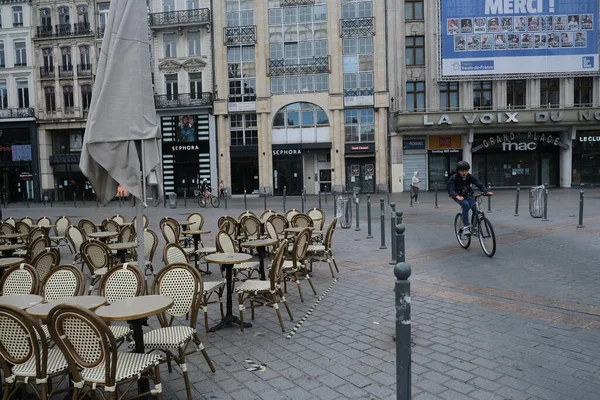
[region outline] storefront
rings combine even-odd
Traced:
[[[600,130],[587,130],[589,131],[579,130],[573,143],[572,157],[572,185],[578,185],[583,184],[587,186],[594,185],[600,185]]]
[[[54,190],[54,201],[72,202],[75,196],[78,200],[89,199],[94,199],[94,194],[91,185],[80,169],[79,164],[83,141],[84,129],[71,129],[67,130],[52,130],[52,144],[53,154],[50,158],[49,162],[53,172],[55,185]]]
[[[287,195],[300,195],[305,188],[307,194],[315,194],[319,191],[331,191],[331,161],[330,157],[331,149],[331,142],[325,143],[302,143],[272,144],[273,171],[274,195],[282,195],[285,186]]]
[[[415,171],[419,171],[420,187],[423,190],[427,190],[428,185],[427,166],[427,162],[426,137],[423,136],[419,137],[405,137],[403,140],[403,162],[404,166],[403,183],[403,191],[410,191],[413,176]]]
[[[37,140],[36,127],[35,123],[3,123],[0,130],[0,188],[2,196],[6,197],[7,201],[12,202],[23,201],[26,197],[30,200],[39,200],[39,158]]]
[[[247,194],[259,193],[259,175],[258,152],[258,146],[254,145],[248,145],[244,146],[230,146],[231,170],[231,194],[237,195],[244,194],[245,189]]]
[[[462,158],[462,135],[432,135],[428,137],[428,167],[429,187],[430,189],[446,187],[447,182],[450,176],[456,172],[456,165]]]
[[[364,194],[371,193],[375,193],[376,184],[375,165],[375,143],[365,143],[363,144],[345,144],[345,151],[346,177],[346,189],[351,192],[355,186],[360,188],[360,193]]]

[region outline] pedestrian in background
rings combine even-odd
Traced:
[[[418,199],[420,188],[420,181],[418,177],[419,175],[419,171],[414,171],[414,174],[412,178],[411,187],[411,199],[414,199],[415,204],[419,204]]]
[[[219,184],[219,197],[221,198],[225,198],[225,191],[224,182],[222,179]]]

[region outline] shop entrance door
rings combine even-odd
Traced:
[[[451,154],[443,153],[445,154],[429,153],[429,180],[430,184],[428,188],[432,189],[439,188],[437,189],[445,188],[448,180],[456,171],[456,166],[460,159],[460,153]]]
[[[350,192],[356,187],[360,188],[360,194],[375,193],[375,159],[370,157],[368,158],[346,158],[346,190]]]
[[[284,187],[286,188],[286,195],[302,195],[304,178],[303,175],[303,161],[301,155],[289,155],[284,157],[281,156],[273,157],[273,174],[274,182],[276,182],[274,190],[275,195],[282,195]]]
[[[233,157],[232,155],[231,164],[232,194],[244,194],[245,189],[247,194],[258,193],[259,188],[258,169],[258,156],[245,156]],[[215,185],[218,189],[218,184]]]

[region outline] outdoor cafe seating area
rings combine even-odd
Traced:
[[[237,216],[222,215],[214,227],[205,225],[202,213],[191,213],[185,219],[166,217],[157,222],[143,218],[143,265],[139,265],[137,221],[119,215],[100,221],[80,218],[76,223],[65,215],[55,219],[7,218],[0,226],[0,360],[4,398],[33,395],[43,398],[79,398],[87,392],[101,391],[109,398],[129,397],[137,393],[161,398],[165,383],[160,379],[175,366],[183,378],[188,399],[192,398],[193,377],[188,374],[186,360],[201,352],[207,370],[218,373],[219,365],[213,362],[206,349],[211,346],[211,339],[223,328],[246,330],[270,318],[276,319],[281,332],[289,331],[294,323],[294,305],[317,298],[319,291],[311,278],[315,276],[337,278],[339,271],[331,247],[337,219],[327,221],[324,211],[314,208],[304,213],[294,209],[282,214],[269,210],[257,214],[248,210]],[[259,307],[272,308],[262,312]]]

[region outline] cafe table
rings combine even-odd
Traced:
[[[278,240],[276,239],[260,239],[256,240],[250,240],[242,243],[241,246],[245,248],[256,248],[259,260],[259,272],[261,280],[266,280],[264,261],[267,246],[271,246],[277,244]]]
[[[285,238],[289,237],[288,236],[287,233],[291,233],[295,236],[294,237],[300,233],[305,229],[309,229],[311,232],[314,231],[314,227],[290,227],[292,228],[288,228],[284,229],[285,234],[286,232]]]
[[[43,301],[27,309],[27,313],[35,318],[44,320],[46,319],[51,309],[60,304],[78,305],[82,307],[93,311],[107,302],[104,296],[90,295],[91,296],[84,295],[86,296],[77,296],[61,298],[48,301]]]
[[[43,297],[38,295],[30,294],[25,294],[23,295],[18,295],[0,296],[0,305],[10,305],[18,308],[22,310],[26,309],[35,305],[43,301]]]
[[[252,256],[250,254],[242,253],[213,253],[205,256],[205,261],[211,263],[218,264],[226,270],[227,302],[227,309],[226,314],[221,321],[214,327],[210,328],[210,332],[214,332],[222,328],[227,325],[234,323],[239,325],[241,322],[238,317],[233,315],[232,306],[233,283],[232,270],[233,265],[243,263],[251,260]],[[248,323],[244,323],[244,327],[252,327],[252,324]]]
[[[8,257],[12,257],[13,254],[15,250],[25,249],[27,246],[23,244],[0,244],[0,251]]]
[[[107,247],[111,250],[116,250],[117,254],[120,259],[121,263],[125,263],[125,261],[127,250],[129,250],[137,247],[137,242],[126,242],[124,243],[116,243],[108,244]]]
[[[98,232],[92,232],[85,235],[89,238],[91,238],[100,240],[104,242],[105,242],[109,239],[118,236],[118,232],[111,232],[102,231]]]
[[[20,257],[9,257],[5,258],[0,258],[0,268],[9,268],[13,266],[21,264],[21,263],[25,262],[25,259]]]
[[[131,326],[133,333],[133,339],[135,343],[135,353],[144,353],[145,351],[143,336],[143,325],[147,325],[147,320],[149,316],[156,315],[169,309],[173,304],[173,298],[162,295],[147,295],[119,300],[96,309],[96,314],[108,322],[121,321],[127,321]],[[149,391],[149,384],[147,379],[138,379],[138,393],[144,393]]]
[[[197,252],[199,249],[199,242],[201,245],[201,236],[204,234],[210,234],[211,232],[212,231],[198,230],[186,230],[181,232],[182,234],[187,235],[191,235],[193,239],[194,245],[195,255],[196,253],[195,260],[195,266],[198,270],[198,257]],[[210,274],[210,270],[209,272],[207,268],[206,274]]]
[[[8,239],[11,243],[15,244],[16,243],[18,239],[23,238],[27,236],[27,233],[8,233],[10,234],[6,234],[0,235],[0,239]]]
[[[181,227],[183,231],[186,231],[190,225],[192,225],[196,222],[186,220],[184,221],[177,221],[177,222]]]

